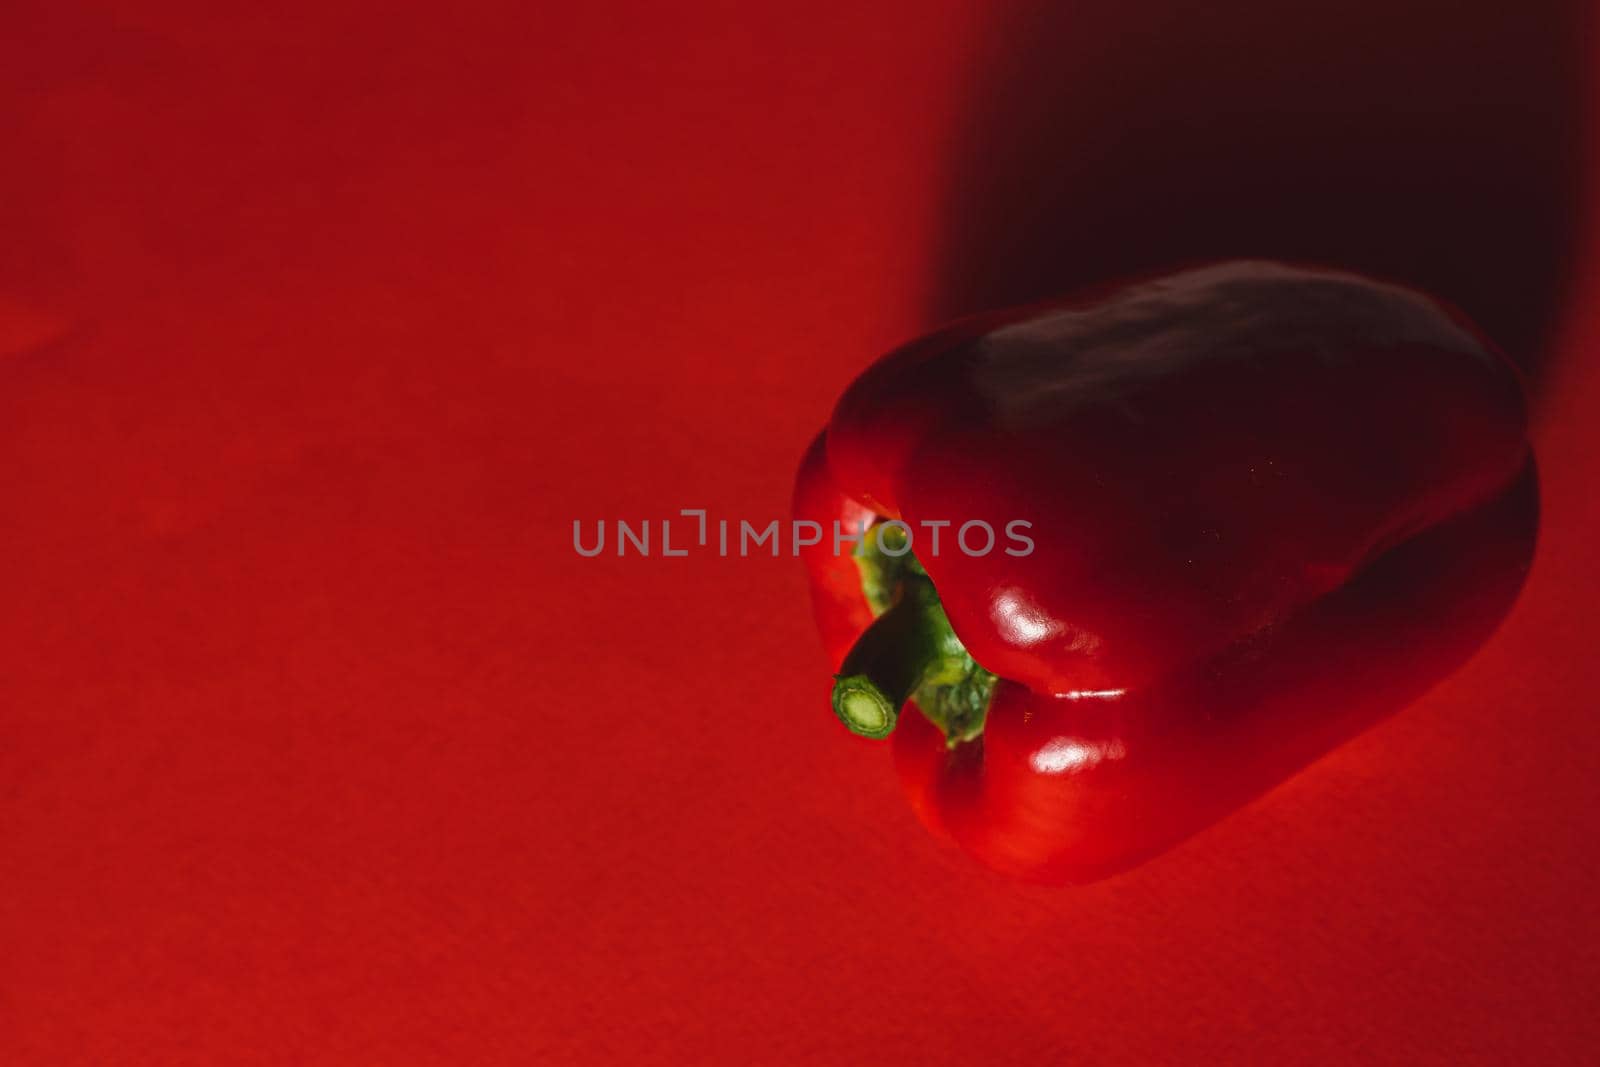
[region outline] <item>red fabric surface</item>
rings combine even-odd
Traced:
[[[1002,8],[946,2],[751,9],[749,5],[273,5],[251,14],[167,3],[12,3],[0,43],[0,1061],[12,1064],[1587,1062],[1596,1044],[1600,328],[1590,237],[1599,212],[1571,210],[1554,358],[1542,364],[1539,440],[1547,509],[1540,553],[1523,598],[1501,632],[1466,669],[1379,727],[1179,850],[1121,878],[1078,890],[1033,889],[987,874],[924,834],[904,804],[883,747],[847,738],[827,712],[825,664],[793,560],[577,558],[571,520],[786,516],[793,465],[848,378],[879,351],[981,298],[961,283],[962,222],[944,179],[965,139],[976,72],[1008,54]],[[1521,128],[1514,72],[1495,70],[1496,48],[1534,64],[1539,52],[1479,24],[1483,93],[1461,98],[1462,118]],[[1107,4],[1073,38],[1078,57],[1141,52]],[[1507,256],[1492,288],[1487,317],[1519,322],[1492,295],[1541,274]],[[1074,271],[1125,265],[1114,232],[1085,244]],[[1148,100],[1121,83],[1082,87],[1115,116],[1118,99]]]

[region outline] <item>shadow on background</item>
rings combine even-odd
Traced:
[[[1589,0],[1521,0],[1517,3],[1231,0],[1179,9],[1149,0],[1026,4],[1003,25],[979,72],[972,111],[958,137],[933,311],[938,319],[1055,296],[1081,285],[1200,259],[1259,255],[1326,263],[1408,281],[1458,304],[1536,378],[1547,366],[1546,346],[1579,229],[1582,130],[1586,121]]]

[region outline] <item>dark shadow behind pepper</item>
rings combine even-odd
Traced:
[[[935,320],[1057,296],[1105,280],[1212,258],[1267,257],[1337,265],[1409,283],[1458,305],[1521,364],[1535,385],[1547,368],[1547,340],[1564,291],[1585,181],[1581,155],[1591,5],[1585,0],[1529,0],[1520,4],[1357,0],[1239,0],[1187,5],[1136,0],[1025,3],[1005,21],[978,64],[969,113],[955,140],[930,317]]]

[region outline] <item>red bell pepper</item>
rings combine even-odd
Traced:
[[[1195,833],[1419,693],[1465,659],[1508,609],[1531,557],[1538,505],[1521,382],[1513,366],[1459,313],[1416,291],[1342,272],[1232,261],[1056,302],[964,320],[890,353],[852,383],[801,464],[794,511],[829,533],[804,550],[819,626],[834,666],[833,710],[854,733],[892,739],[901,781],[921,819],[996,869],[1047,882],[1084,882],[1125,869]]]

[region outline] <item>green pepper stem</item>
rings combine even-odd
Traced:
[[[832,696],[833,709],[844,725],[853,732],[868,738],[884,738],[894,729],[900,710],[927,678],[954,657],[966,656],[954,634],[930,580],[909,574],[901,582],[894,603],[865,630],[846,657],[836,678]]]

